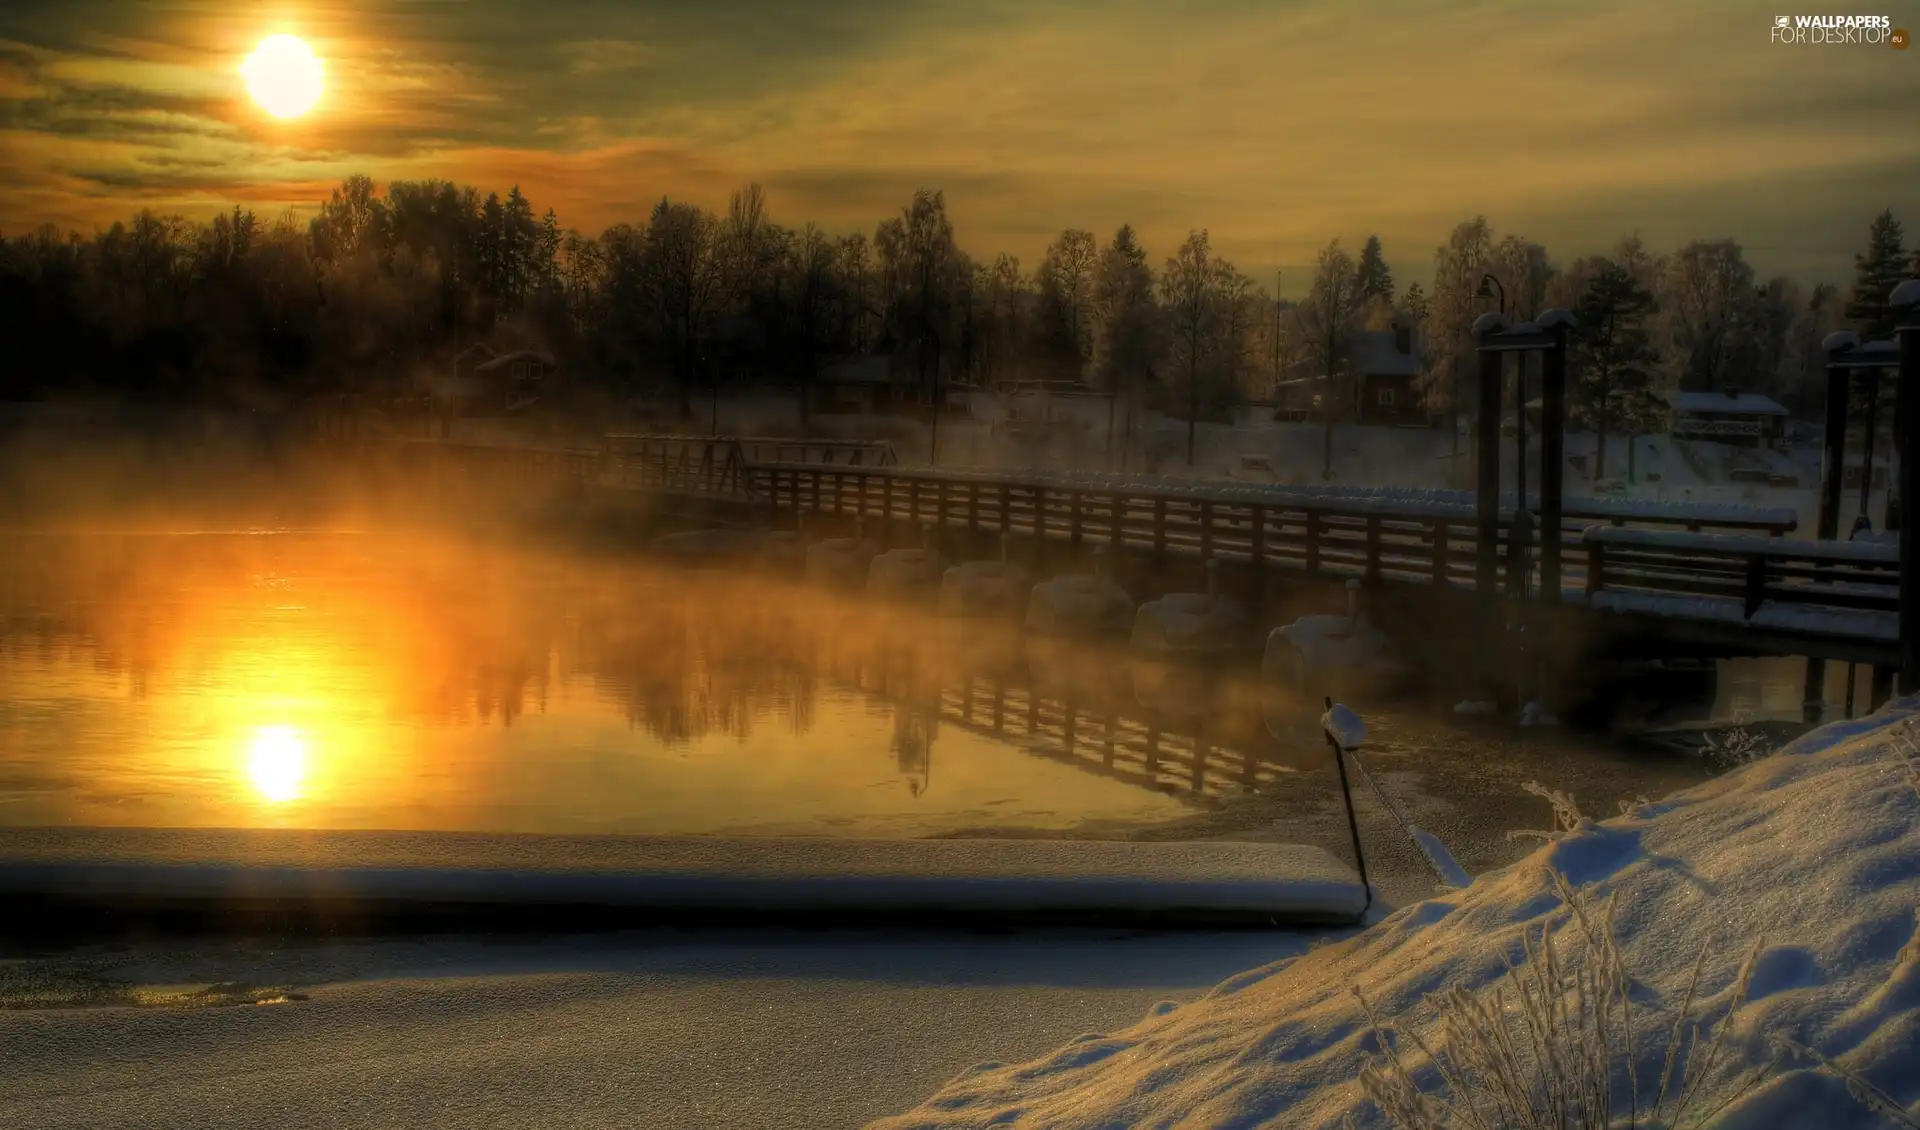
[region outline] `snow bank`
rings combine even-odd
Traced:
[[[1356,712],[1343,704],[1333,704],[1321,717],[1322,730],[1345,750],[1356,750],[1364,744],[1367,734],[1367,729],[1363,720]]]
[[[1868,719],[1828,725],[1752,766],[1601,823],[1585,822],[1516,865],[1482,876],[1467,889],[1403,908],[1361,935],[1230,978],[1202,1000],[1111,1035],[1088,1035],[1033,1063],[983,1065],[961,1074],[917,1110],[875,1125],[886,1129],[972,1127],[1011,1121],[1060,1129],[1131,1126],[1335,1128],[1350,1113],[1362,1128],[1386,1125],[1354,1081],[1374,1042],[1351,988],[1360,988],[1383,1016],[1445,1046],[1435,1021],[1436,994],[1452,986],[1481,990],[1502,977],[1505,962],[1524,963],[1523,932],[1551,929],[1563,956],[1583,951],[1550,880],[1549,868],[1598,899],[1617,895],[1615,934],[1640,996],[1657,1009],[1676,1010],[1697,957],[1706,954],[1694,1012],[1713,1022],[1729,1006],[1738,968],[1757,939],[1763,944],[1721,1065],[1708,1077],[1705,1109],[1711,1109],[1767,1051],[1756,1045],[1759,1032],[1793,1039],[1841,1062],[1910,1108],[1920,1094],[1920,945],[1912,945],[1920,886],[1920,801],[1891,742],[1920,706],[1912,697]],[[1789,1126],[1858,1130],[1887,1125],[1830,1076],[1796,1060],[1732,1104],[1715,1125],[1734,1130]],[[1643,1009],[1641,1079],[1657,1076],[1669,1016]]]

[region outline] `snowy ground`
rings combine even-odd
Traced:
[[[446,1128],[460,1126],[677,1130],[852,1127],[911,1106],[963,1068],[988,1059],[1034,1058],[1084,1032],[1123,1029],[1164,1001],[1187,1001],[1229,974],[1305,950],[1305,936],[1273,933],[1124,937],[1081,933],[1005,936],[834,935],[764,931],[757,935],[649,934],[537,941],[425,940],[296,945],[197,942],[98,948],[0,965],[0,1127]]]
[[[1459,892],[1406,907],[1363,935],[1230,978],[1200,1001],[1106,1036],[1078,1040],[1040,1059],[979,1067],[958,1077],[916,1110],[880,1125],[891,1130],[975,1127],[1013,1122],[1051,1127],[1337,1127],[1351,1113],[1362,1127],[1385,1124],[1355,1081],[1372,1041],[1352,988],[1363,990],[1379,1012],[1438,1041],[1434,998],[1451,985],[1478,991],[1498,981],[1507,962],[1524,964],[1524,933],[1551,928],[1569,955],[1582,951],[1550,879],[1550,868],[1597,899],[1618,896],[1615,934],[1645,1010],[1637,1036],[1641,1078],[1657,1079],[1669,1024],[1698,955],[1706,954],[1695,1014],[1714,1024],[1734,998],[1739,966],[1757,942],[1761,947],[1721,1065],[1706,1074],[1703,1110],[1730,1094],[1751,1065],[1772,1056],[1764,1037],[1789,1036],[1862,1075],[1911,1110],[1920,1093],[1920,950],[1914,912],[1920,897],[1920,784],[1899,751],[1920,699],[1906,699],[1870,719],[1828,725],[1764,761],[1598,824],[1585,821],[1558,841]],[[1789,1062],[1726,1109],[1723,1128],[1819,1126],[1844,1130],[1888,1125],[1833,1077],[1800,1060]]]

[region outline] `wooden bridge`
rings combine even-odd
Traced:
[[[1537,506],[1518,514],[1511,495],[1503,497],[1490,554],[1482,554],[1484,523],[1473,498],[1463,492],[1367,490],[1238,484],[1113,475],[1052,475],[918,468],[846,460],[849,453],[821,445],[812,459],[750,460],[742,440],[623,435],[596,449],[490,448],[404,440],[407,450],[470,466],[508,468],[520,482],[538,479],[707,502],[788,529],[804,514],[819,528],[858,523],[881,542],[918,540],[924,528],[981,536],[1000,534],[1073,551],[1095,550],[1161,563],[1213,560],[1255,572],[1388,585],[1441,587],[1450,591],[1616,617],[1624,629],[1661,629],[1734,654],[1811,655],[1884,667],[1894,662],[1899,638],[1899,561],[1897,546],[1788,539],[1797,522],[1792,511],[1758,507],[1572,498],[1560,500],[1560,538],[1543,538]],[[759,441],[785,455],[804,445]]]

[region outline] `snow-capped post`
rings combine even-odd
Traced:
[[[1542,384],[1543,401],[1541,473],[1541,577],[1542,599],[1549,604],[1559,603],[1560,595],[1564,435],[1566,418],[1566,385],[1568,332],[1576,323],[1574,316],[1564,309],[1553,308],[1540,315],[1537,323],[1552,336],[1552,343],[1543,352]]]
[[[1489,347],[1496,336],[1508,327],[1504,314],[1491,312],[1478,317],[1472,330],[1480,345],[1478,393],[1476,502],[1477,531],[1476,548],[1476,587],[1483,600],[1490,601],[1497,585],[1499,524],[1500,462],[1499,448],[1503,377],[1503,355]]]
[[[1896,394],[1895,450],[1899,461],[1899,542],[1901,566],[1899,586],[1899,694],[1911,694],[1920,689],[1920,566],[1920,516],[1914,509],[1920,502],[1920,278],[1906,280],[1894,289],[1888,302],[1903,312],[1897,332],[1899,347],[1899,382]]]
[[[1365,722],[1347,706],[1335,704],[1330,696],[1324,696],[1325,711],[1321,719],[1323,732],[1333,753],[1340,783],[1358,872],[1366,899],[1360,915],[1361,922],[1371,907],[1372,891],[1367,872],[1346,764],[1346,757],[1364,742],[1366,734]]]
[[[1851,330],[1830,333],[1822,342],[1826,356],[1827,394],[1824,425],[1822,470],[1816,536],[1819,540],[1832,540],[1837,537],[1844,471],[1844,455],[1852,377],[1855,366],[1848,363],[1861,345],[1860,337]]]

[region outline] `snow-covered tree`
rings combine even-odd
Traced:
[[[1865,339],[1872,340],[1890,337],[1899,321],[1899,313],[1888,303],[1892,290],[1909,275],[1902,226],[1890,209],[1875,218],[1870,225],[1868,250],[1855,256],[1856,277],[1847,301],[1845,313],[1855,330]]]

